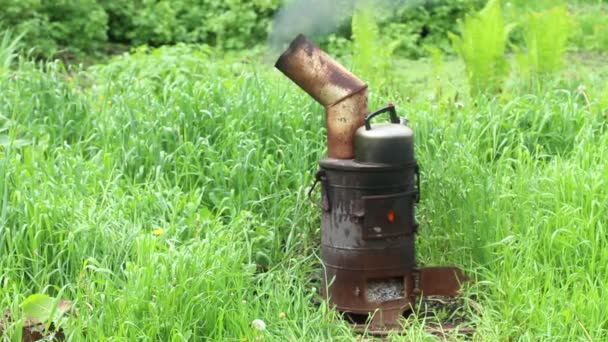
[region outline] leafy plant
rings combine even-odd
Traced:
[[[525,69],[527,68],[532,75],[544,75],[553,73],[559,70],[563,62],[563,55],[566,50],[568,38],[572,27],[572,23],[565,6],[558,6],[541,12],[531,12],[527,15],[523,24],[525,41],[527,48],[527,53],[524,58],[519,58],[521,68]]]
[[[32,294],[25,299],[21,305],[22,311],[25,318],[32,321],[43,323],[51,323],[58,324],[62,318],[70,309],[70,303],[64,300],[60,300],[51,297],[45,294]]]
[[[32,47],[36,57],[52,57],[59,53],[68,54],[97,53],[105,49],[107,43],[160,46],[164,44],[189,43],[204,43],[228,49],[242,49],[265,41],[270,21],[281,4],[281,0],[232,0],[228,1],[214,0],[137,0],[133,1],[119,0],[67,0],[53,1],[31,0],[3,0],[0,21],[19,32],[28,32],[24,38],[25,46]],[[387,37],[387,41],[400,40],[395,52],[416,58],[427,53],[423,45],[436,45],[443,51],[451,50],[445,35],[464,14],[479,8],[485,1],[481,0],[423,1],[394,1],[381,0],[373,7],[375,19],[379,27],[380,36]],[[345,25],[334,35],[339,39],[351,38],[351,29]]]
[[[425,50],[427,50],[429,54],[433,67],[432,76],[433,74],[433,80],[432,82],[435,89],[434,94],[435,99],[441,99],[443,95],[443,90],[441,78],[443,71],[444,63],[441,49],[437,47],[431,46],[425,46]]]
[[[23,1],[19,0],[3,0],[2,5],[2,12],[0,12],[0,21],[5,26],[13,28],[17,33],[24,33],[23,41],[25,46],[32,49],[34,54],[39,57],[50,57],[59,52],[74,54],[98,52],[100,45],[106,42],[107,20],[106,13],[96,0],[66,0],[52,1],[30,0]]]
[[[0,22],[4,26],[13,28],[18,33],[24,32],[24,46],[32,47],[35,57],[52,58],[60,53],[66,55],[95,54],[101,52],[108,42],[126,44],[141,45],[145,44],[155,46],[182,42],[191,43],[205,43],[231,49],[242,49],[265,40],[267,28],[274,12],[280,4],[279,0],[233,0],[229,1],[215,0],[193,0],[161,1],[141,0],[132,1],[118,0],[105,1],[95,0],[62,0],[54,1],[32,0],[3,0],[1,3]]]
[[[505,55],[506,45],[511,27],[505,25],[499,0],[490,0],[480,12],[469,15],[463,21],[459,22],[460,36],[448,33],[454,47],[465,63],[471,94],[475,96],[484,93],[494,94],[501,91],[503,82],[509,71],[509,67]]]
[[[353,70],[365,78],[372,84],[374,89],[382,89],[383,83],[390,81],[389,72],[387,72],[390,66],[391,57],[400,43],[399,39],[388,41],[384,38],[380,36],[378,25],[375,18],[374,2],[370,0],[359,2],[352,19],[353,57]]]
[[[23,34],[13,38],[11,30],[7,30],[1,35],[0,44],[0,74],[4,71],[9,69],[14,60],[17,56],[17,52],[18,46]]]
[[[574,33],[570,35],[572,45],[580,49],[599,51],[608,51],[608,20],[608,4],[601,4],[597,4],[592,6],[587,6],[575,9],[573,15],[576,22]]]
[[[541,11],[551,7],[565,5],[567,1],[565,0],[536,0],[532,1],[526,0],[508,0],[508,5],[515,8],[519,10],[528,11],[528,10]]]
[[[156,1],[143,0],[131,1],[113,1],[104,2],[104,6],[109,16],[110,37],[115,41],[131,43],[136,45],[147,44],[155,46],[163,44],[174,44],[179,42],[196,43],[206,43],[232,49],[246,48],[252,43],[263,41],[266,36],[266,31],[273,12],[279,5],[279,0],[257,0],[253,1],[241,0],[224,1],[220,0],[188,0],[170,1],[166,0]]]
[[[485,4],[486,0],[466,0],[432,1],[412,0],[414,1],[403,1],[387,6],[388,1],[382,1],[383,6],[377,6],[387,12],[380,18],[382,35],[393,38],[397,38],[402,41],[396,52],[409,57],[419,57],[428,53],[424,46],[434,46],[445,52],[453,52],[446,35],[456,24],[459,19],[463,18],[466,14],[479,9]]]

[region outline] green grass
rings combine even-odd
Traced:
[[[150,51],[143,50],[82,71],[55,63],[38,65],[23,61],[10,73],[0,73],[0,270],[0,305],[19,317],[19,306],[29,294],[44,293],[73,300],[78,314],[68,320],[64,329],[73,341],[198,340],[255,341],[260,335],[267,341],[304,340],[353,340],[349,329],[327,305],[314,306],[319,240],[319,213],[305,195],[318,161],[325,153],[323,109],[282,75],[253,56],[225,58],[205,49],[181,46]],[[474,320],[478,328],[473,340],[607,340],[608,273],[607,182],[608,139],[605,95],[608,69],[589,66],[590,62],[570,63],[563,76],[535,91],[518,90],[516,78],[510,80],[508,89],[499,99],[466,98],[467,91],[452,85],[463,70],[446,61],[447,77],[440,80],[451,96],[430,99],[426,94],[435,90],[411,79],[424,78],[425,62],[407,62],[419,75],[402,74],[403,83],[385,91],[409,119],[417,135],[417,153],[422,169],[423,197],[419,207],[418,257],[422,265],[458,264],[477,279],[466,294],[476,297],[481,310]],[[416,321],[402,341],[431,339]],[[5,339],[16,341],[21,322],[10,323]],[[251,328],[253,319],[264,319],[268,328],[261,333]],[[452,103],[455,92],[462,94],[459,107]],[[373,108],[390,99],[374,97]]]

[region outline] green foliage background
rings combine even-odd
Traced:
[[[189,43],[203,43],[227,49],[244,49],[265,42],[274,14],[282,4],[281,0],[112,0],[0,0],[0,27],[10,28],[19,33],[25,32],[22,45],[37,57],[52,57],[59,53],[78,54],[92,54],[104,52],[108,43],[157,46],[182,42]],[[435,1],[405,1],[391,7],[386,6],[380,27],[382,35],[401,41],[398,52],[410,56],[419,56],[426,51],[420,47],[426,44],[438,45],[445,50],[451,49],[445,35],[465,13],[483,6],[484,0],[469,0]],[[337,35],[343,39],[349,39],[351,35],[349,21],[345,19],[345,24]]]
[[[24,45],[38,56],[49,56],[61,49],[67,49],[76,52],[86,51],[91,52],[100,48],[101,44],[107,41],[108,17],[103,7],[95,0],[59,0],[55,1],[35,0],[0,0],[0,25],[18,32],[25,32]]]
[[[111,51],[113,44],[132,46],[146,45],[155,46],[180,43],[203,43],[225,49],[234,50],[249,48],[264,43],[272,24],[272,18],[283,3],[289,0],[73,0],[0,0],[0,30],[9,28],[16,34],[24,33],[22,48],[38,58],[103,54]],[[410,57],[418,57],[428,54],[426,46],[434,46],[445,52],[454,52],[446,33],[455,30],[458,21],[466,15],[482,8],[487,0],[427,0],[395,1],[381,0],[375,4],[380,35],[388,40],[400,42],[395,53]],[[606,39],[591,39],[587,37],[605,37],[606,21],[596,15],[596,10],[579,14],[584,20],[576,27],[579,39],[571,39],[580,47],[599,50],[608,48]],[[599,6],[605,2],[594,0],[566,1],[558,0],[531,2],[515,0],[501,2],[503,6],[525,10],[537,10],[560,3],[584,3],[588,6]],[[325,39],[325,43],[331,42],[348,43],[353,34],[348,20],[344,20],[344,24],[337,33]]]

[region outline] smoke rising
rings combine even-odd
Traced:
[[[315,36],[324,35],[335,31],[345,19],[352,15],[357,1],[355,0],[295,0],[287,3],[278,11],[274,18],[269,39],[270,48],[273,53],[284,49],[288,43],[301,33],[307,36]]]
[[[320,36],[335,32],[344,21],[352,16],[358,4],[364,2],[372,2],[376,13],[383,15],[392,13],[400,7],[404,6],[411,7],[427,3],[437,3],[444,2],[447,0],[291,0],[286,2],[273,18],[272,29],[269,38],[270,54],[277,55],[285,49],[288,43],[292,41],[299,33],[308,36]]]

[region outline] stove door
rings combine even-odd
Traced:
[[[363,196],[363,211],[361,214],[363,221],[363,239],[368,240],[392,238],[411,235],[415,232],[414,204],[415,202],[416,191],[408,191],[399,193],[385,195]]]

